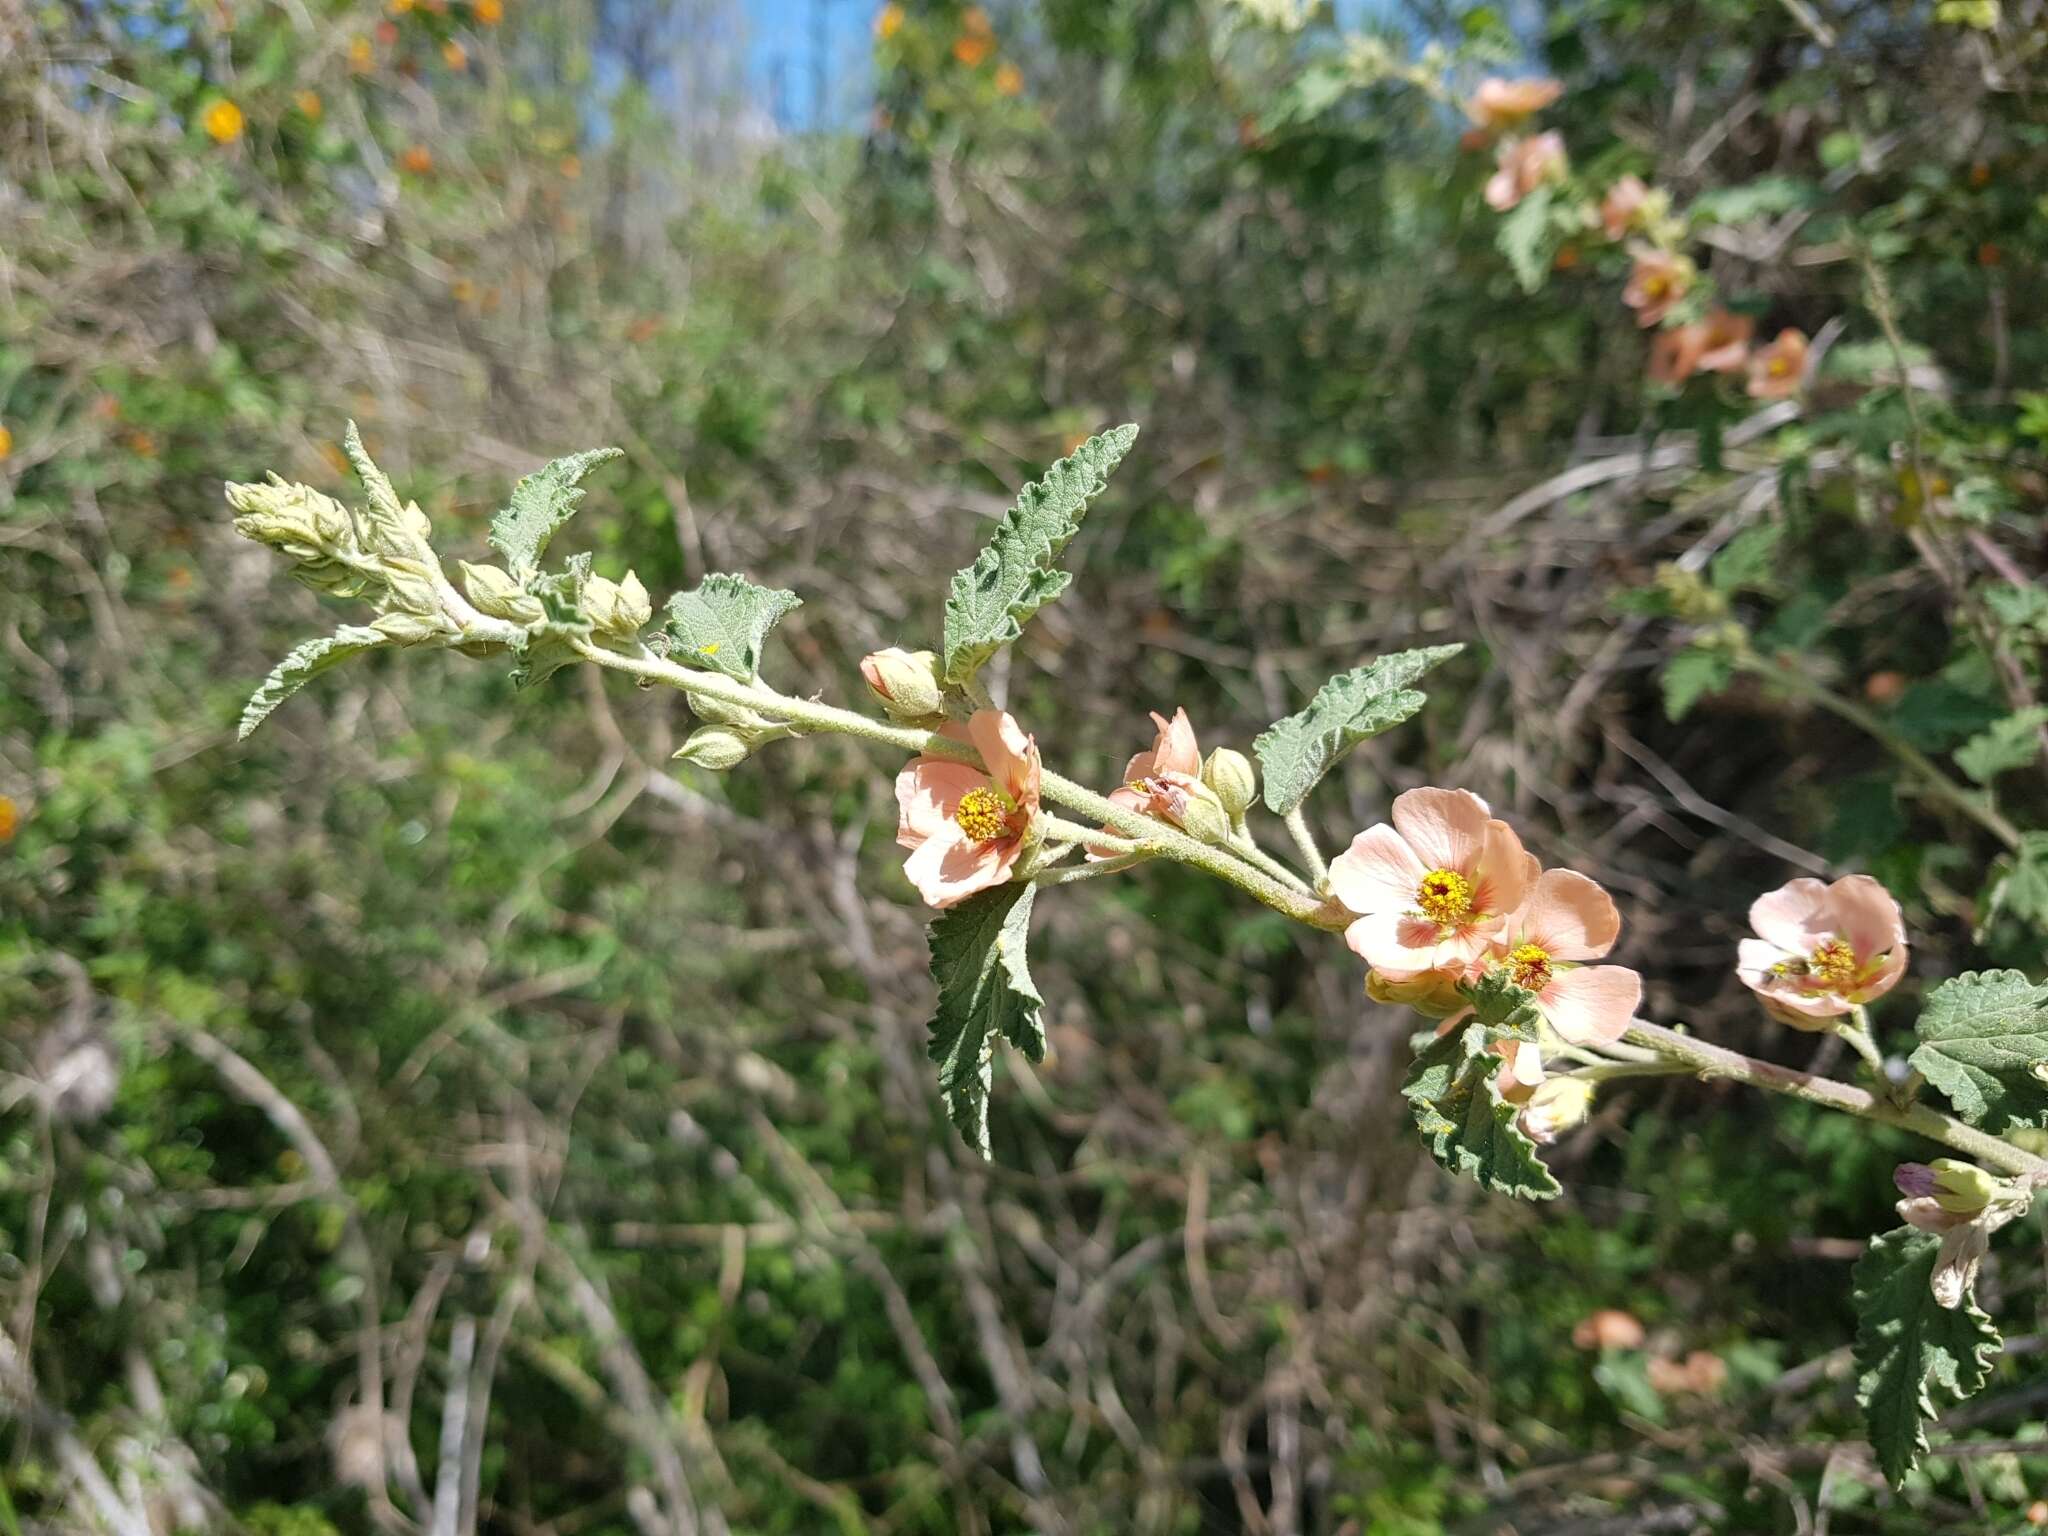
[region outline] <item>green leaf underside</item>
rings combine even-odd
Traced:
[[[1265,804],[1277,814],[1286,815],[1299,806],[1327,771],[1351,748],[1414,716],[1424,705],[1427,696],[1408,686],[1438,664],[1462,652],[1462,643],[1404,651],[1383,657],[1326,681],[1305,709],[1274,723],[1253,741],[1263,771]]]
[[[333,634],[305,641],[295,648],[274,667],[245,706],[238,728],[238,739],[245,739],[281,704],[319,674],[352,657],[391,643],[383,633],[366,626],[345,626]]]
[[[1035,887],[1014,881],[971,897],[937,916],[929,930],[930,966],[938,991],[938,1009],[932,1021],[928,1054],[938,1067],[938,1084],[953,1123],[984,1158],[989,1156],[988,1108],[995,1038],[1001,1035],[1033,1062],[1044,1059],[1045,1037],[1040,1011],[1043,1001],[1030,977],[1027,960],[1028,927]]]
[[[1942,1239],[1907,1226],[1874,1238],[1854,1270],[1854,1299],[1858,1320],[1855,1356],[1858,1372],[1857,1398],[1864,1411],[1868,1435],[1887,1479],[1896,1487],[1928,1448],[1924,1425],[1948,1403],[1960,1402],[1980,1390],[1988,1378],[1991,1360],[2003,1342],[1988,1316],[1969,1297],[1955,1310],[1942,1309],[1932,1296],[1931,1281]]]
[[[558,458],[516,482],[508,506],[495,515],[487,540],[514,571],[536,566],[555,533],[570,519],[585,494],[577,482],[599,465],[624,454],[618,447],[602,447]]]
[[[1536,1014],[1533,995],[1496,977],[1488,977],[1466,990],[1475,1012],[1462,1026],[1432,1041],[1415,1056],[1401,1090],[1434,1159],[1449,1172],[1474,1179],[1493,1192],[1528,1199],[1552,1199],[1562,1190],[1541,1160],[1535,1145],[1515,1124],[1520,1107],[1500,1098],[1495,1081],[1501,1059],[1489,1049],[1498,1039],[1533,1039]]]
[[[1963,1120],[1998,1135],[2009,1128],[2048,1127],[2048,1085],[2033,1070],[2048,1061],[2048,985],[2033,984],[2021,971],[1968,972],[1943,982],[1930,993],[1915,1029],[1921,1041],[1909,1063],[1947,1096]]]
[[[1072,455],[1054,463],[1041,479],[1025,486],[974,563],[954,574],[946,601],[943,630],[944,681],[955,685],[967,682],[997,651],[1021,637],[1023,623],[1064,591],[1071,577],[1053,565],[1078,529],[1090,501],[1105,488],[1108,477],[1128,451],[1140,430],[1130,423],[1086,440]]]
[[[761,648],[769,631],[786,615],[800,606],[802,600],[789,590],[763,588],[736,574],[714,573],[706,576],[695,590],[670,597],[665,628],[670,641],[670,658],[681,665],[719,672],[742,682],[751,682],[759,671]]]
[[[1496,233],[1496,246],[1507,260],[1521,288],[1529,294],[1538,291],[1551,269],[1558,240],[1550,218],[1554,193],[1548,184],[1530,191],[1499,223]]]

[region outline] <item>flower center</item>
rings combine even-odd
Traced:
[[[1536,943],[1524,943],[1509,952],[1510,978],[1515,985],[1531,991],[1540,992],[1553,977],[1552,956]]]
[[[1004,797],[991,787],[985,786],[972,790],[962,797],[954,814],[955,821],[971,839],[981,842],[990,841],[1002,836],[1007,830],[1008,805]]]
[[[1851,945],[1840,938],[1832,938],[1819,945],[1813,952],[1809,963],[1812,976],[1831,986],[1839,986],[1854,980],[1858,970],[1857,958]]]
[[[1439,868],[1426,873],[1418,887],[1416,898],[1418,909],[1427,917],[1441,925],[1454,925],[1468,916],[1472,909],[1472,886],[1468,879],[1455,871]]]

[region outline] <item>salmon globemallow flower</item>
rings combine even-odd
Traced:
[[[1491,132],[1514,128],[1558,99],[1564,90],[1560,81],[1548,78],[1510,80],[1490,76],[1481,82],[1464,108],[1469,119],[1481,129]]]
[[[1220,803],[1202,780],[1202,759],[1197,736],[1184,708],[1177,708],[1171,720],[1152,712],[1156,735],[1151,749],[1135,754],[1126,765],[1123,784],[1107,797],[1113,804],[1185,827],[1197,804],[1212,815],[1221,811]],[[1111,848],[1090,848],[1087,857],[1095,859],[1115,856]]]
[[[1829,884],[1802,877],[1758,898],[1750,908],[1749,922],[1757,937],[1742,940],[1739,947],[1738,974],[1774,1018],[1798,1028],[1816,1029],[1892,989],[1907,968],[1908,948],[1900,907],[1883,885],[1868,875],[1852,875]]]
[[[1695,270],[1692,262],[1684,256],[1642,243],[1629,246],[1634,264],[1622,297],[1625,305],[1636,311],[1638,326],[1647,328],[1661,322],[1684,297],[1693,285]]]
[[[1489,946],[1492,965],[1504,971],[1508,980],[1534,994],[1541,1013],[1557,1035],[1569,1044],[1584,1047],[1615,1042],[1625,1034],[1641,1002],[1642,984],[1639,974],[1623,966],[1591,964],[1610,952],[1619,934],[1620,920],[1613,900],[1598,883],[1574,871],[1554,868],[1539,875],[1516,910],[1510,913]]]
[[[1769,345],[1759,349],[1749,358],[1747,392],[1752,398],[1767,399],[1787,398],[1799,392],[1805,370],[1809,343],[1803,332],[1787,327]]]
[[[904,871],[928,905],[941,910],[1008,880],[1021,855],[1040,804],[1042,769],[1036,744],[1006,712],[984,708],[967,721],[966,735],[986,765],[986,771],[953,759],[928,755],[915,758],[896,777],[899,808],[898,845],[911,850]]]
[[[1642,224],[1650,190],[1640,177],[1630,174],[1622,177],[1609,188],[1600,205],[1600,215],[1604,233],[1610,241],[1619,241]]]
[[[1380,824],[1360,834],[1329,866],[1330,890],[1356,917],[1346,930],[1346,943],[1373,968],[1395,978],[1440,969],[1460,969],[1479,956],[1536,880],[1536,864],[1510,826],[1492,817],[1485,801],[1469,791],[1424,787],[1403,793],[1393,803],[1391,825]]]
[[[1545,183],[1563,179],[1567,169],[1567,157],[1562,137],[1553,130],[1527,138],[1503,140],[1497,152],[1497,169],[1484,188],[1484,199],[1490,207],[1501,212],[1508,211]]]

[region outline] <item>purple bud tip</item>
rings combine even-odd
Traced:
[[[1913,1163],[1903,1163],[1895,1168],[1894,1181],[1900,1193],[1910,1198],[1925,1198],[1936,1194],[1938,1177],[1934,1169],[1925,1164]]]

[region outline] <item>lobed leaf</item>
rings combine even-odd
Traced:
[[[1426,703],[1426,695],[1407,686],[1434,667],[1464,650],[1462,643],[1397,652],[1330,679],[1318,691],[1307,708],[1273,724],[1253,741],[1263,771],[1265,804],[1282,816],[1297,808],[1329,769],[1354,746],[1412,717]]]
[[[928,1054],[938,1067],[938,1084],[953,1123],[985,1159],[990,1153],[987,1113],[995,1038],[1000,1035],[1033,1061],[1042,1060],[1045,1048],[1041,997],[1031,979],[1027,961],[1028,927],[1035,886],[1014,881],[973,896],[940,914],[929,929],[930,966],[938,991],[938,1009],[932,1021]]]
[[[1946,1095],[1964,1121],[1998,1135],[2008,1129],[2048,1127],[2048,1013],[2048,985],[2033,983],[2020,971],[1967,972],[1941,983],[1929,994],[1915,1029],[1921,1042],[1909,1064]]]
[[[943,678],[948,684],[964,684],[992,655],[1021,636],[1023,623],[1064,591],[1071,577],[1053,565],[1078,528],[1090,501],[1106,487],[1107,478],[1131,447],[1140,429],[1128,423],[1087,440],[1073,454],[1054,463],[1041,479],[1024,488],[972,565],[955,573],[946,599],[943,633]]]
[[[1450,1173],[1474,1179],[1494,1192],[1527,1199],[1554,1199],[1562,1190],[1540,1158],[1535,1144],[1516,1124],[1520,1107],[1501,1098],[1495,1081],[1501,1059],[1489,1048],[1499,1038],[1533,1039],[1535,1014],[1533,995],[1499,978],[1487,978],[1466,991],[1475,1003],[1474,1017],[1465,1025],[1431,1041],[1416,1056],[1400,1089],[1434,1159]]]
[[[1987,786],[2000,774],[2027,766],[2035,761],[2041,750],[2041,730],[2048,722],[2048,707],[2032,706],[2006,716],[1972,737],[1953,753],[1955,761],[1973,781]]]
[[[280,705],[314,677],[349,658],[392,643],[384,633],[366,626],[345,626],[333,634],[302,642],[274,667],[245,706],[238,728],[238,739],[245,739]]]
[[[1991,1358],[2003,1343],[1989,1317],[1968,1296],[1956,1310],[1943,1309],[1933,1297],[1931,1281],[1942,1240],[1937,1235],[1906,1226],[1874,1238],[1854,1269],[1854,1302],[1858,1320],[1855,1357],[1859,1373],[1857,1392],[1871,1443],[1886,1478],[1896,1487],[1929,1448],[1923,1426],[1944,1407],[1935,1394],[1956,1403],[1978,1392],[1988,1379]]]
[[[1552,186],[1544,185],[1534,189],[1500,220],[1495,237],[1496,247],[1506,259],[1524,293],[1536,293],[1550,273],[1559,237],[1551,216],[1554,193]]]
[[[789,590],[763,588],[736,574],[714,573],[706,576],[692,592],[674,594],[668,602],[665,629],[671,659],[688,667],[719,672],[742,682],[751,682],[758,673],[762,646],[769,631],[787,614],[801,606],[802,600]]]
[[[618,447],[602,447],[559,458],[520,479],[515,485],[507,507],[495,514],[487,540],[515,573],[537,566],[550,541],[575,512],[585,493],[578,483],[596,466],[624,455]]]

